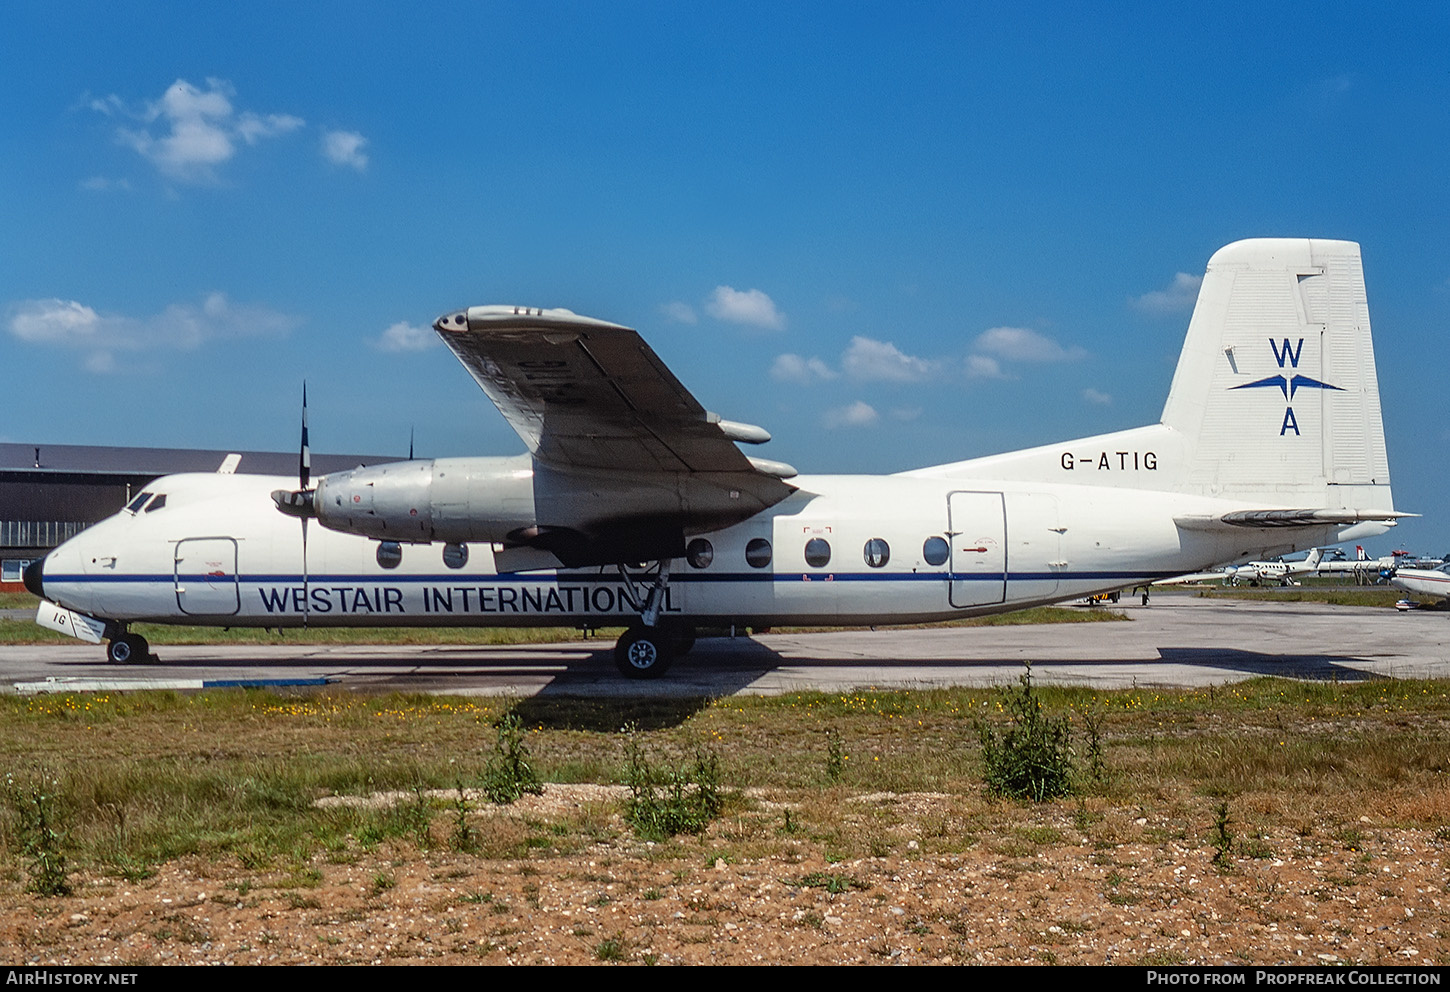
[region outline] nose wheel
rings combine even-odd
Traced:
[[[110,640],[107,647],[107,657],[109,662],[116,664],[127,664],[144,662],[149,656],[149,643],[145,638],[135,634],[124,634]]]

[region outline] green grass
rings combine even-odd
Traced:
[[[660,767],[684,767],[703,749],[717,756],[723,811],[702,833],[659,842],[656,852],[693,851],[692,861],[792,855],[810,849],[829,861],[907,854],[909,838],[923,854],[956,852],[982,843],[1020,858],[1079,834],[1108,843],[1168,837],[1206,848],[1216,805],[1229,800],[1237,835],[1264,839],[1265,850],[1296,841],[1363,847],[1376,839],[1361,817],[1436,830],[1448,827],[1443,783],[1450,772],[1450,684],[1443,682],[1306,683],[1261,679],[1212,689],[1106,691],[1034,686],[1046,712],[1066,717],[1080,741],[1084,714],[1098,714],[1110,775],[1081,785],[1081,798],[1027,807],[985,798],[977,727],[1006,721],[996,692],[959,689],[906,692],[813,693],[673,702],[536,697],[528,700],[245,691],[72,694],[0,698],[0,758],[19,784],[57,780],[55,810],[71,868],[137,879],[165,860],[194,856],[227,861],[304,888],[311,859],[379,848],[448,849],[456,832],[457,805],[423,792],[481,785],[495,754],[499,717],[516,712],[532,765],[544,782],[580,781],[621,784],[628,780],[625,724]],[[599,842],[635,843],[619,804],[545,820],[518,815],[476,831],[477,856],[525,859],[588,849]],[[318,797],[399,791],[403,801],[382,808],[318,807]],[[910,793],[942,793],[942,806],[920,823],[885,797]],[[19,861],[25,829],[14,808],[0,812],[0,843]],[[840,740],[840,775],[825,774],[832,734]],[[790,810],[791,830],[782,831],[782,806]]]
[[[1359,586],[1310,580],[1305,580],[1304,584],[1294,587],[1268,587],[1228,586],[1198,589],[1195,594],[1200,598],[1219,599],[1236,599],[1285,602],[1309,602],[1343,606],[1392,607],[1400,600],[1407,598],[1428,603],[1429,598],[1417,597],[1389,586]]]

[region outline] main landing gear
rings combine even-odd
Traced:
[[[649,578],[649,572],[640,577],[631,576],[622,565],[618,569],[624,582],[624,597],[640,614],[639,620],[632,624],[616,643],[614,653],[617,669],[626,677],[640,679],[655,678],[664,674],[674,659],[687,653],[695,645],[695,628],[660,619],[669,578],[669,561],[662,561],[647,587],[644,580]]]
[[[149,642],[139,634],[123,633],[111,638],[107,647],[107,658],[109,662],[117,664],[143,663],[150,657]]]

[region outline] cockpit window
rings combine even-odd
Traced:
[[[148,491],[140,493],[124,508],[133,513],[139,512],[142,505],[146,503],[153,494]]]
[[[162,494],[157,494],[145,508],[145,512],[149,514],[166,506],[167,496],[163,492]]]

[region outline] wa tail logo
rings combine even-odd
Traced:
[[[1296,436],[1302,436],[1291,405],[1295,394],[1299,388],[1309,388],[1342,391],[1342,388],[1295,372],[1292,378],[1286,378],[1281,370],[1280,374],[1230,388],[1237,389],[1275,387],[1280,388],[1285,398],[1286,408],[1279,436],[1285,436],[1291,429]],[[1284,337],[1281,348],[1271,337],[1268,341],[1279,369],[1284,370],[1287,361],[1290,369],[1297,370],[1302,354],[1305,339],[1301,336],[1296,345],[1291,345],[1290,339]]]

